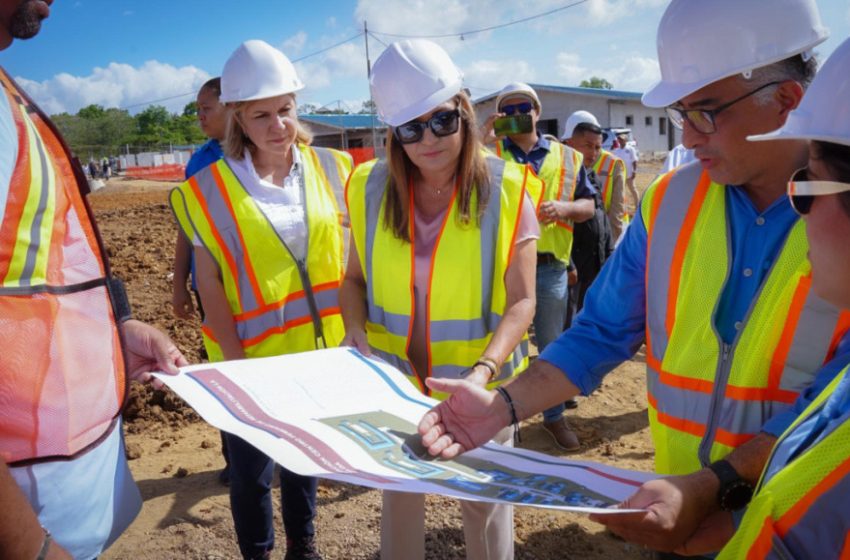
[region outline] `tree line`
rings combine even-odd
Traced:
[[[134,152],[168,148],[170,144],[180,146],[201,144],[207,140],[197,122],[197,103],[193,101],[184,107],[182,114],[172,114],[164,106],[152,105],[133,116],[126,109],[108,108],[95,104],[84,107],[75,114],[62,113],[51,117],[75,154],[83,160],[125,153],[128,144]]]

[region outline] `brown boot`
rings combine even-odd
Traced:
[[[546,431],[554,440],[557,446],[568,451],[577,451],[581,446],[577,436],[563,417],[553,422],[544,422],[543,426]]]

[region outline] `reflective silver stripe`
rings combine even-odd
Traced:
[[[501,315],[493,313],[488,313],[482,317],[469,320],[443,320],[431,321],[430,326],[430,336],[431,342],[440,342],[456,340],[463,341],[483,338],[493,331],[488,325],[498,325],[501,317]]]
[[[646,283],[647,297],[646,313],[647,317],[647,326],[651,339],[653,357],[661,361],[666,351],[668,342],[665,323],[670,285],[670,267],[678,240],[692,200],[701,176],[702,168],[698,165],[679,168],[671,179],[658,208],[656,215],[652,216],[652,231],[651,244],[648,248],[648,278]]]
[[[564,180],[561,196],[561,201],[572,201],[574,198],[574,192],[573,185],[576,179],[576,170],[574,164],[573,154],[572,150],[562,147],[562,157],[564,170],[563,179]]]
[[[699,424],[707,428],[712,411],[712,394],[666,385],[660,381],[659,373],[651,367],[647,366],[647,390],[654,397],[658,411],[667,415]],[[780,402],[765,400],[760,401],[731,399],[727,397],[723,399],[715,424],[719,428],[731,433],[742,435],[758,433],[763,425],[766,418],[788,409],[791,405],[786,405]]]
[[[491,316],[491,310],[493,306],[493,286],[495,270],[495,252],[498,238],[501,219],[501,191],[506,163],[503,159],[488,156],[485,161],[488,167],[490,180],[489,197],[484,213],[481,217],[479,234],[481,259],[480,263],[481,277],[481,316],[485,321],[485,328],[487,332],[494,332],[498,324]],[[431,331],[433,337],[434,331],[433,327]]]
[[[810,289],[800,316],[786,359],[779,388],[799,393],[812,384],[817,364],[823,364],[828,355],[834,328],[838,321],[840,312],[837,308],[820,298]]]
[[[24,265],[20,276],[19,283],[22,287],[31,285],[41,238],[41,227],[43,222],[49,193],[51,188],[50,179],[46,153],[40,135],[31,121],[25,114],[26,124],[35,139],[40,161],[41,173],[41,183],[38,206],[34,215],[31,226],[30,241],[28,246]]]
[[[367,286],[367,301],[374,302],[374,285],[373,260],[372,256],[377,229],[381,221],[380,211],[384,193],[388,183],[389,171],[385,160],[382,159],[375,163],[368,176],[365,191],[365,212],[366,232],[365,245],[363,258],[365,265],[364,274]],[[407,336],[406,330],[403,336]]]
[[[341,208],[344,208],[344,188],[343,179],[340,175],[336,157],[332,151],[326,148],[313,147],[307,149],[312,149],[316,154],[320,165],[324,171],[325,175],[331,186],[336,199]],[[344,154],[349,157],[348,154]]]
[[[435,378],[446,379],[459,379],[462,372],[469,368],[471,364],[463,366],[461,365],[453,365],[432,365],[431,370],[431,376]]]
[[[415,377],[412,366],[409,362],[395,355],[383,351],[379,349],[372,348],[373,355],[374,354],[401,371],[406,375],[410,377]]]
[[[214,223],[209,224],[211,229],[217,230],[229,251],[237,262],[236,272],[238,276],[237,284],[243,311],[248,311],[259,307],[259,303],[255,298],[247,271],[247,266],[238,266],[244,257],[238,234],[238,226],[217,186],[212,170],[215,165],[227,165],[224,159],[220,161],[201,170],[193,177],[197,182],[198,188],[205,202],[210,216]],[[237,181],[239,188],[245,188]]]
[[[511,360],[501,366],[499,376],[493,380],[495,381],[503,381],[513,376],[515,371],[519,368],[524,360],[529,354],[529,341],[526,338],[517,345],[512,354]]]
[[[278,328],[298,319],[311,318],[310,308],[306,297],[298,297],[287,302],[282,307],[271,309],[255,317],[248,319],[236,320],[236,328],[240,340],[249,340],[259,336],[274,328]],[[325,311],[339,307],[338,290],[334,288],[320,291],[315,293],[315,298],[319,312]]]
[[[379,306],[371,299],[367,300],[368,310],[368,318],[370,322],[382,325],[392,334],[402,337],[406,339],[408,335],[408,331],[410,327],[410,316],[406,315],[392,313]]]

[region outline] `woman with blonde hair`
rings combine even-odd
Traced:
[[[374,353],[399,368],[421,392],[439,398],[428,386],[429,378],[463,378],[494,388],[527,365],[527,330],[534,313],[534,298],[537,222],[527,190],[539,191],[543,186],[528,168],[486,155],[478,137],[474,111],[462,86],[461,73],[441,47],[429,41],[415,40],[391,44],[372,67],[371,90],[380,116],[389,126],[386,158],[362,164],[352,174],[346,194],[353,239],[341,295],[347,342],[365,354]],[[383,558],[424,558],[424,495],[385,491],[383,497],[381,552]],[[513,507],[464,501],[462,507],[468,558],[513,558]],[[512,431],[508,427],[495,440],[509,444]]]
[[[193,243],[197,263],[198,287],[206,314],[203,325],[204,342],[211,361],[264,357],[337,346],[344,334],[338,303],[338,289],[342,279],[343,235],[334,191],[340,191],[351,168],[351,158],[341,152],[309,147],[310,135],[297,119],[295,92],[303,87],[290,61],[279,51],[264,42],[254,40],[243,43],[226,62],[221,79],[221,101],[227,104],[228,116],[223,159],[207,167],[172,192],[171,205],[183,233]],[[230,500],[240,550],[244,558],[268,558],[274,546],[271,486],[275,464],[269,457],[238,437],[227,434],[231,475]],[[313,539],[317,480],[281,468],[283,522],[287,538],[286,560],[320,558]]]

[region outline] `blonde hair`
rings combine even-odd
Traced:
[[[256,100],[227,103],[225,106],[227,110],[225,139],[222,147],[225,155],[236,160],[244,159],[244,150],[256,147],[245,132],[239,118]],[[296,144],[309,145],[312,141],[312,132],[296,117]],[[296,95],[292,94],[293,103]]]
[[[459,130],[463,135],[462,144],[456,171],[457,181],[459,188],[458,198],[460,222],[465,225],[471,223],[473,218],[471,204],[472,195],[474,191],[478,200],[476,220],[483,214],[490,194],[490,178],[481,141],[479,135],[475,113],[467,95],[463,91],[453,98],[457,103],[461,120]],[[409,183],[413,175],[414,165],[394,135],[392,128],[388,129],[386,158],[389,169],[389,177],[384,216],[384,227],[392,230],[395,237],[410,242],[410,219],[409,210],[410,200]]]

